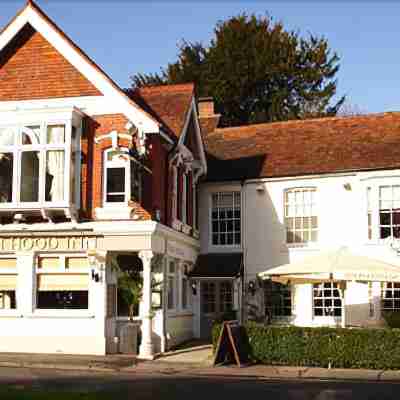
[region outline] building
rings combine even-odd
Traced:
[[[277,266],[293,263],[344,247],[353,254],[400,267],[397,251],[400,234],[400,151],[397,145],[400,137],[400,113],[388,113],[372,115],[305,120],[252,125],[234,128],[216,128],[218,116],[213,113],[212,101],[204,105],[203,133],[208,160],[208,174],[200,189],[200,212],[201,252],[194,270],[194,276],[200,283],[196,334],[203,336],[209,335],[209,321],[232,309],[238,311],[240,318],[271,319],[277,323],[287,323],[302,326],[336,326],[341,324],[343,300],[338,282],[287,284],[259,281],[259,273]],[[346,324],[352,326],[373,326],[382,324],[382,310],[400,310],[400,283],[374,281],[372,276],[348,281],[345,297]]]
[[[141,328],[140,357],[147,358],[193,336],[192,292],[187,275],[195,261],[200,247],[196,208],[196,184],[207,168],[197,114],[193,85],[146,88],[129,93],[123,91],[31,0],[0,33],[0,316],[2,327],[0,334],[0,352],[25,352],[103,354],[121,351],[122,342],[132,340],[127,335],[128,316],[118,288],[118,271],[134,270],[144,278],[140,309],[134,319]]]

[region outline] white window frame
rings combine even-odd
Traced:
[[[129,149],[125,148],[120,148],[118,151],[126,152],[127,160],[116,160],[108,161],[108,154],[116,151],[116,150],[112,148],[108,148],[103,151],[103,202],[104,206],[109,207],[118,207],[127,205],[130,198],[130,193],[131,165],[131,161],[129,155]],[[119,193],[124,195],[124,201],[120,202],[107,202],[107,176],[108,169],[114,168],[123,168],[125,171],[125,175],[124,180],[125,188],[124,192]]]
[[[167,280],[166,303],[166,307],[168,312],[172,312],[176,311],[178,307],[177,302],[178,304],[179,299],[177,295],[177,277],[176,279],[178,264],[176,260],[168,260],[167,271]],[[169,299],[170,293],[172,296],[172,303],[170,307],[170,297]],[[174,265],[174,269],[172,273],[171,271],[171,264]],[[172,289],[171,286],[171,281],[172,283]]]
[[[400,284],[396,282],[382,282],[381,295],[381,308],[382,312],[388,311],[392,312],[397,311],[395,312],[400,311],[400,288]],[[390,300],[391,304],[390,308],[384,306],[385,301],[389,302]],[[392,297],[386,297],[386,296],[388,292],[391,293]],[[396,293],[399,297],[395,297]],[[397,302],[398,306],[395,306]]]
[[[341,294],[341,290],[338,282],[332,282],[327,282],[316,283],[312,285],[312,295],[313,317],[316,318],[328,318],[341,319],[343,316],[343,299]],[[340,295],[338,297],[334,296],[325,296],[325,290],[329,290],[333,293],[336,289]],[[332,314],[327,313],[328,307],[325,306],[325,300],[331,300],[333,304],[329,307],[332,309]],[[315,300],[322,300],[322,306],[315,306]],[[315,315],[315,309],[322,309],[322,315]],[[334,309],[340,309],[340,315],[334,315]],[[322,294],[319,296],[315,296],[315,290],[320,290]],[[334,304],[335,300],[340,300],[340,306],[335,306]],[[330,288],[325,288],[325,284],[330,284]],[[319,285],[319,288],[315,288],[316,285]]]
[[[243,217],[242,196],[240,189],[233,189],[231,190],[222,190],[211,192],[209,196],[209,246],[217,248],[240,248],[242,244],[243,237],[242,226]],[[239,202],[238,200],[240,215],[239,221],[240,227],[240,237],[239,243],[235,243],[235,236],[238,232],[234,229],[232,232],[233,236],[233,244],[214,244],[213,241],[213,196],[228,195],[232,195],[232,207],[233,213],[235,210],[235,195],[238,194],[239,196]],[[238,218],[233,218],[233,224]],[[218,220],[219,223],[219,217]],[[228,231],[225,232],[228,233]]]
[[[53,118],[49,118],[45,120],[39,119],[27,119],[18,124],[1,124],[0,128],[16,128],[17,134],[13,145],[0,145],[0,153],[13,153],[13,159],[12,202],[0,203],[0,209],[21,208],[27,209],[32,208],[61,207],[65,207],[76,201],[71,198],[71,181],[70,176],[72,147],[71,138],[73,125],[76,129],[76,141],[80,135],[80,127],[72,124],[72,119]],[[45,194],[46,162],[46,153],[50,150],[64,150],[64,199],[61,201],[45,201]],[[21,190],[21,161],[22,153],[28,151],[37,151],[39,154],[39,172],[38,201],[30,202],[23,202],[20,200]],[[65,129],[65,139],[63,144],[47,144],[47,128],[53,125],[64,125]],[[40,144],[22,145],[22,132],[26,126],[40,126]],[[76,168],[77,174],[80,173],[80,168]]]
[[[318,189],[314,186],[306,186],[302,187],[293,187],[285,189],[283,193],[283,209],[285,232],[285,241],[286,245],[296,247],[312,246],[318,243],[319,237],[319,229],[318,200]],[[300,232],[302,239],[305,231],[309,236],[308,240],[295,241],[296,236],[296,232]],[[304,202],[304,192],[308,192],[313,193],[311,202],[309,204]],[[303,201],[297,205],[296,198],[296,193],[300,192],[303,192]],[[294,226],[290,230],[287,224],[287,218],[293,218]],[[294,193],[295,200],[293,204],[287,199],[290,193]],[[301,228],[296,228],[296,218],[301,218]],[[309,227],[305,229],[304,224],[305,218],[310,218],[309,223]],[[293,236],[293,241],[288,241],[288,235],[290,231]],[[316,228],[313,228],[312,223],[312,218],[316,218]],[[297,215],[297,209],[301,208],[303,209],[302,215]],[[308,207],[310,207],[311,212],[309,216],[304,210]],[[293,216],[289,211],[291,207],[294,207],[295,213]],[[314,231],[316,236],[315,240],[312,239]]]
[[[1,256],[0,254],[0,259],[15,259],[16,263],[16,267],[14,268],[2,268],[1,271],[1,275],[11,275],[16,276],[17,284],[15,290],[16,304],[16,308],[14,309],[0,309],[0,316],[9,316],[7,315],[13,316],[18,314],[20,306],[20,300],[19,302],[20,296],[20,295],[18,287],[19,281],[18,260],[16,255],[14,254],[2,254]]]
[[[59,253],[41,252],[36,254],[35,255],[35,263],[34,306],[34,315],[45,316],[52,316],[61,313],[62,315],[81,316],[85,316],[92,315],[94,306],[92,299],[92,289],[91,291],[92,281],[90,276],[91,272],[91,267],[88,260],[88,267],[80,272],[69,272],[66,267],[66,258],[87,258],[87,253]],[[65,276],[79,274],[85,274],[85,273],[89,275],[88,280],[88,307],[85,309],[53,309],[37,308],[37,296],[38,294],[37,281],[39,274],[53,274],[55,275],[64,274]],[[60,263],[57,270],[52,267],[50,268],[39,268],[39,258],[58,258]]]

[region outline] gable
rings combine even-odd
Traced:
[[[30,25],[26,24],[21,30],[0,53],[0,101],[10,101],[34,99],[88,96],[97,96],[102,94],[50,44],[47,40]]]

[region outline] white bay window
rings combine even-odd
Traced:
[[[76,187],[79,187],[79,177],[74,175],[79,172],[80,157],[75,156],[79,148],[79,140],[78,129],[81,123],[80,116],[70,112],[67,117],[65,112],[60,119],[42,120],[26,124],[0,126],[0,212],[4,214],[9,210],[15,212],[19,210],[30,211],[28,210],[64,209],[66,215],[71,215],[71,206],[77,207]]]

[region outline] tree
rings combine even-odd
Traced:
[[[332,98],[336,94],[337,82],[335,78],[339,68],[339,56],[331,51],[325,38],[310,35],[306,38],[301,37],[298,32],[285,30],[281,22],[275,23],[270,16],[260,17],[243,14],[224,21],[218,22],[214,30],[214,37],[206,48],[200,43],[182,42],[179,47],[178,59],[156,74],[136,74],[131,78],[133,88],[147,85],[195,82],[198,96],[213,96],[217,112],[222,113],[221,126],[231,126],[253,123],[336,115],[344,100],[344,96],[332,105]]]

